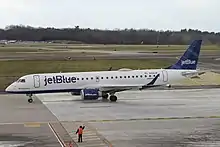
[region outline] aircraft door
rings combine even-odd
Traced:
[[[163,78],[163,82],[167,82],[168,80],[168,74],[166,70],[164,70],[163,72],[162,70]]]
[[[40,76],[39,75],[35,75],[33,76],[34,82],[34,86],[35,88],[39,88],[40,86]]]

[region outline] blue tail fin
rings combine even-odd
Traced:
[[[203,40],[194,40],[190,46],[188,48],[180,59],[174,64],[167,68],[165,69],[180,69],[195,70],[197,68],[197,64],[200,52],[202,41]]]

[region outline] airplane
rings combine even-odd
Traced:
[[[109,98],[111,102],[117,102],[117,96],[115,96],[115,93],[128,90],[144,90],[155,87],[167,85],[175,81],[180,80],[194,76],[198,74],[197,65],[201,48],[202,40],[194,40],[184,53],[181,58],[178,59],[176,63],[168,67],[159,69],[147,69],[135,70],[123,68],[118,70],[103,71],[81,72],[52,73],[40,73],[25,75],[21,77],[6,88],[5,91],[8,93],[25,94],[29,97],[28,102],[31,103],[33,102],[33,94],[49,93],[68,92],[74,95],[78,95],[84,100],[96,100],[101,97],[105,100]]]

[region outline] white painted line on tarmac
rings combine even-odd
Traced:
[[[57,134],[55,132],[49,122],[48,125],[56,138],[60,144],[62,146],[60,147],[65,147],[62,142],[59,138]]]

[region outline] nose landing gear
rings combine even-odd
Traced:
[[[33,102],[32,94],[25,94],[29,97],[28,102],[31,103]]]
[[[33,101],[32,97],[31,99],[30,97],[28,100],[29,103],[32,103]]]

